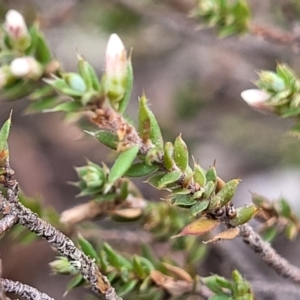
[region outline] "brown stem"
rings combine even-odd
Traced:
[[[264,261],[279,274],[284,277],[292,280],[297,283],[300,283],[300,270],[297,266],[292,265],[285,259],[278,254],[271,246],[268,242],[263,241],[260,235],[256,233],[250,225],[246,224],[240,226],[240,234],[243,239],[244,243],[246,243],[254,252],[259,253],[263,261]]]

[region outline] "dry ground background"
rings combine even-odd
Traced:
[[[6,1],[0,0],[0,16],[3,21],[6,10],[13,8],[23,13],[30,22],[38,14],[47,39],[56,56],[62,61],[65,70],[71,71],[76,69],[75,48],[85,56],[100,73],[103,69],[103,64],[106,41],[110,33],[115,32],[119,34],[127,48],[133,47],[133,66],[136,80],[128,114],[136,119],[137,107],[137,98],[144,90],[167,138],[172,141],[181,131],[195,158],[206,168],[216,159],[218,173],[226,180],[237,177],[242,179],[236,198],[241,204],[250,203],[249,190],[275,198],[282,195],[291,200],[294,208],[300,214],[299,196],[300,162],[299,140],[285,133],[292,123],[270,115],[263,115],[250,109],[239,97],[241,90],[254,87],[252,83],[257,77],[256,72],[262,69],[274,69],[277,61],[287,62],[300,76],[300,56],[294,48],[270,43],[256,37],[250,36],[219,39],[211,29],[204,29],[195,33],[195,28],[184,22],[186,13],[194,4],[193,0],[137,1],[119,1],[133,4],[137,11],[131,11],[113,1],[106,0],[62,1]],[[40,195],[45,203],[52,204],[59,212],[85,200],[75,197],[77,190],[65,182],[77,180],[73,166],[83,165],[86,158],[99,163],[110,159],[109,152],[95,141],[86,136],[73,124],[63,122],[63,115],[59,113],[28,115],[23,114],[27,104],[27,99],[9,103],[1,98],[0,109],[1,124],[7,117],[10,110],[14,108],[13,123],[10,141],[11,162],[23,190],[30,196]],[[33,285],[59,299],[63,293],[67,278],[50,276],[48,264],[55,255],[45,242],[37,241],[29,246],[13,244],[8,237],[2,239],[0,247],[5,276]],[[269,1],[248,0],[253,12],[253,21],[262,25],[280,27],[288,31],[297,15],[287,10],[289,1]],[[300,266],[299,256],[295,253],[295,245],[280,237],[274,244],[278,251]],[[224,254],[220,257],[220,249],[211,249],[211,266],[220,265],[227,267],[226,254],[235,248],[234,242],[223,244]],[[232,261],[240,259],[245,267],[248,263],[250,268],[258,262],[250,256],[248,250],[241,246],[242,250],[234,254]],[[160,199],[160,194],[139,181],[142,190],[148,199]],[[262,275],[266,272],[271,280],[279,280],[272,272],[261,270]],[[80,299],[76,290],[65,299]],[[147,1],[147,9],[142,8]]]

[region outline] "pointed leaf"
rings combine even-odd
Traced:
[[[235,228],[229,228],[229,229],[222,232],[218,234],[211,239],[203,242],[204,244],[217,242],[220,241],[225,240],[229,240],[233,239],[239,235],[240,229],[237,227],[233,227]]]
[[[138,280],[134,279],[131,279],[127,282],[122,284],[122,287],[118,290],[118,294],[121,298],[122,297],[127,294],[131,292],[136,286],[138,284]]]
[[[201,218],[196,220],[184,227],[180,233],[178,235],[172,236],[172,238],[189,235],[201,235],[206,233],[212,230],[220,224],[221,223],[217,220],[211,219]]]
[[[174,145],[174,159],[177,166],[184,172],[186,171],[188,164],[189,157],[188,155],[188,151],[187,147],[185,143],[181,137],[181,135],[179,135],[176,139]]]
[[[165,166],[167,170],[173,170],[175,166],[174,155],[174,147],[172,143],[170,142],[166,142],[164,146],[164,158],[163,156],[164,162],[164,166]]]
[[[136,157],[139,150],[139,145],[134,145],[136,146],[131,147],[120,153],[114,164],[111,169],[110,173],[108,177],[108,182],[109,184],[113,184],[116,180],[120,178],[125,174],[132,164]]]
[[[163,141],[160,128],[156,119],[153,113],[147,104],[147,100],[145,96],[140,97],[139,106],[139,116],[138,114],[139,122],[139,134],[144,143],[147,143],[150,138],[151,141],[157,148],[162,149],[163,147]]]
[[[217,175],[216,170],[214,166],[213,166],[209,168],[206,173],[206,178],[207,184],[209,181],[216,182],[217,180]]]
[[[103,248],[103,249],[107,255],[107,259],[110,264],[114,267],[119,270],[122,268],[131,269],[131,263],[126,259],[119,254],[118,254],[106,243],[104,243]]]
[[[225,185],[217,194],[218,197],[220,197],[220,205],[221,207],[227,204],[233,197],[236,191],[238,185],[240,181],[239,179],[235,179],[228,181]]]
[[[66,287],[66,291],[64,292],[63,297],[65,297],[72,289],[81,285],[85,283],[85,281],[82,275],[80,274],[78,274],[72,278],[68,283]]]
[[[208,206],[209,204],[209,200],[205,200],[198,202],[195,204],[190,208],[191,212],[192,215],[195,216],[199,214],[205,210]]]
[[[288,219],[291,219],[292,217],[292,211],[290,206],[286,200],[282,199],[280,199],[277,204],[281,215]]]
[[[214,276],[205,277],[207,278],[202,278],[203,283],[212,291],[217,294],[221,293],[223,292],[217,280],[218,277],[221,277],[217,275],[212,275]]]
[[[81,104],[77,102],[73,101],[69,101],[71,102],[67,102],[59,104],[53,108],[44,110],[46,112],[56,112],[60,111],[69,112],[78,112],[81,108]]]
[[[195,182],[196,182],[201,186],[199,187],[204,187],[206,184],[206,180],[205,171],[197,164],[195,164],[194,167],[194,177],[193,175]]]
[[[178,206],[191,206],[198,202],[197,201],[196,199],[193,199],[192,195],[188,194],[188,195],[183,194],[179,194],[172,197],[172,204]]]
[[[230,220],[230,224],[233,226],[236,226],[241,225],[247,222],[255,215],[258,210],[255,205],[249,205],[251,206],[241,207],[236,209],[236,216]]]
[[[46,64],[50,62],[52,58],[52,55],[48,45],[47,44],[45,38],[39,30],[37,38],[37,44],[35,52],[35,57],[37,60],[38,61],[43,64]]]
[[[160,174],[155,174],[148,178],[146,181],[148,183],[155,188],[158,188],[159,180],[160,182],[161,178],[162,178],[166,175],[163,173],[158,173]]]
[[[110,132],[102,130],[101,130],[94,133],[93,134],[97,140],[106,146],[114,150],[116,150],[119,141],[118,136]]]
[[[181,176],[181,172],[179,171],[176,171],[168,173],[161,178],[158,183],[158,189],[161,189],[167,187],[167,185],[177,182]]]
[[[134,256],[132,263],[133,272],[141,279],[144,279],[146,276],[147,275],[143,267],[142,263],[141,263],[139,258],[138,256]]]
[[[86,240],[83,236],[79,234],[78,237],[78,241],[81,248],[84,253],[92,258],[96,260],[96,262],[99,262],[99,257],[96,251],[90,242]]]
[[[93,89],[97,91],[100,91],[101,87],[100,88],[100,83],[97,75],[95,71],[91,65],[79,55],[78,56],[78,69],[79,73],[82,77],[86,84],[88,89]]]
[[[3,125],[0,131],[0,167],[4,167],[6,163],[6,162],[9,158],[8,143],[8,139],[10,130],[11,122],[11,113],[9,117],[9,118]]]
[[[158,166],[152,165],[150,165],[150,166],[142,162],[138,162],[140,163],[133,164],[125,174],[125,176],[132,177],[140,177],[148,175],[158,169]]]
[[[131,59],[128,59],[127,62],[127,68],[126,81],[126,85],[125,92],[124,96],[122,100],[120,100],[118,110],[121,113],[125,112],[126,109],[128,105],[131,95],[132,88],[133,84],[133,79],[134,79],[133,75],[133,71],[132,66]]]

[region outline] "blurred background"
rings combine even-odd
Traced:
[[[96,69],[99,74],[103,71],[105,47],[110,34],[116,32],[121,38],[126,48],[133,49],[132,57],[135,79],[133,92],[128,114],[135,120],[137,115],[138,97],[145,91],[154,112],[161,125],[166,140],[173,141],[180,132],[189,146],[190,152],[205,169],[211,166],[215,159],[219,176],[226,180],[238,177],[242,179],[235,201],[243,205],[251,201],[249,190],[274,199],[284,195],[300,215],[300,174],[299,170],[300,162],[299,140],[286,133],[292,125],[292,121],[254,111],[239,97],[242,90],[255,87],[253,83],[257,78],[257,72],[263,69],[274,70],[278,61],[288,63],[300,76],[300,62],[297,47],[267,42],[261,38],[250,35],[220,39],[212,29],[205,28],[187,16],[196,3],[192,0],[139,0],[99,0],[29,1],[0,0],[0,16],[2,21],[8,9],[16,9],[24,15],[29,24],[38,18],[51,48],[66,71],[76,71],[76,51],[82,54]],[[74,124],[65,122],[62,113],[27,115],[24,111],[28,103],[26,98],[12,103],[1,99],[0,118],[1,124],[8,118],[9,112],[13,108],[13,124],[10,139],[11,162],[23,191],[29,196],[40,197],[45,204],[53,206],[60,212],[86,200],[75,196],[79,191],[66,182],[78,180],[73,166],[85,165],[87,159],[98,163],[111,160],[110,152],[106,148],[84,134],[80,128]],[[0,247],[5,276],[33,285],[60,300],[68,279],[61,276],[49,276],[48,262],[52,261],[55,254],[44,241],[37,241],[30,245],[14,245],[9,238],[3,238]],[[295,1],[248,0],[253,13],[252,23],[259,25],[290,31],[300,17],[300,10]],[[158,200],[161,194],[140,181],[136,181],[147,199]],[[285,255],[296,264],[300,263],[286,241],[284,250],[279,248],[280,240],[274,244]],[[79,298],[76,290],[64,299]]]

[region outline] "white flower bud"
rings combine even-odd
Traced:
[[[261,111],[272,112],[272,108],[266,104],[266,102],[269,98],[270,100],[271,95],[265,91],[258,89],[250,89],[243,91],[241,94],[242,99],[250,106],[256,109]]]
[[[123,79],[126,75],[127,60],[126,55],[126,51],[124,46],[121,40],[117,34],[112,34],[109,39],[106,50],[106,74],[108,78],[110,78]]]
[[[18,12],[12,9],[7,12],[6,17],[5,25],[4,25],[10,38],[15,39],[13,40],[18,40],[24,37],[28,37],[28,30],[24,19],[22,15]]]
[[[10,69],[13,75],[16,77],[20,78],[37,79],[41,77],[43,73],[43,69],[42,67],[33,57],[27,56],[28,57],[23,57],[14,59],[11,63],[10,65]]]

